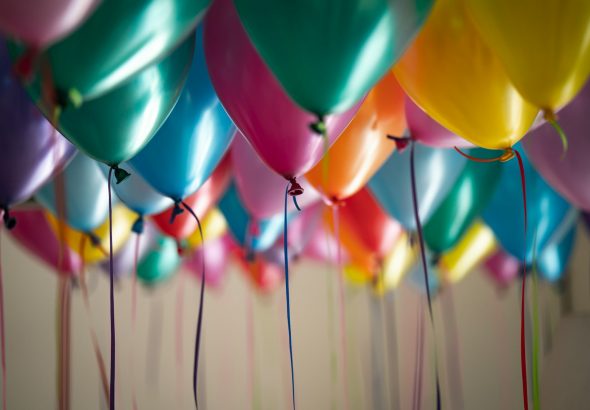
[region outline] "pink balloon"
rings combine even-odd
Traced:
[[[405,98],[405,105],[406,119],[411,137],[423,144],[428,146],[444,148],[461,147],[472,147],[472,144],[454,134],[434,120],[414,103],[407,95]]]
[[[523,143],[527,156],[535,168],[550,185],[574,205],[587,211],[590,210],[590,158],[590,136],[588,132],[590,128],[590,81],[572,102],[563,108],[559,113],[558,121],[567,135],[569,147],[562,159],[563,148],[559,136],[550,124],[545,123],[526,136]]]
[[[484,265],[489,275],[496,283],[502,287],[506,287],[512,283],[518,275],[521,266],[519,260],[501,249],[497,251],[484,262]]]
[[[243,204],[253,217],[259,220],[269,218],[284,211],[284,192],[286,184],[284,178],[273,171],[260,159],[252,147],[238,130],[232,144],[230,151],[236,185]],[[319,193],[304,179],[298,181],[305,191],[298,198],[299,205],[304,208],[320,199]],[[289,212],[295,211],[295,205],[289,200],[288,207]]]
[[[66,275],[76,275],[81,271],[82,263],[81,258],[71,249],[67,245],[63,244],[63,255],[60,262],[60,244],[58,239],[54,233],[45,217],[43,211],[39,209],[32,209],[30,210],[13,210],[11,214],[18,220],[17,224],[10,232],[13,237],[25,248],[48,265]]]
[[[1,0],[0,5],[0,30],[11,36],[23,41],[35,48],[44,48],[50,44],[62,38],[74,29],[87,17],[100,0]]]
[[[205,242],[205,284],[211,287],[218,288],[221,284],[229,265],[230,255],[231,240],[227,234],[214,240]],[[200,281],[201,275],[203,252],[203,248],[201,247],[186,258],[184,265],[191,274]]]
[[[306,112],[290,99],[255,50],[242,26],[231,0],[215,0],[210,8],[204,21],[204,47],[206,60],[213,85],[222,104],[236,125],[252,145],[262,160],[277,173],[289,179],[301,175],[313,167],[321,158],[324,152],[324,140],[310,129],[310,124],[316,121],[316,117]],[[326,117],[329,142],[333,143],[349,123],[360,106],[360,101],[356,106],[342,114]]]

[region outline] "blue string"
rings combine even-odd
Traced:
[[[109,406],[110,410],[115,410],[115,362],[116,346],[115,327],[114,284],[114,273],[113,250],[112,221],[112,209],[111,186],[111,180],[114,167],[109,168],[108,181],[109,218],[109,241],[110,245],[109,254],[110,261],[109,262],[110,270],[109,274],[110,298],[110,346],[111,350],[110,365],[110,391]]]
[[[285,279],[286,303],[288,330],[291,372],[292,386],[292,395],[293,409],[296,409],[295,400],[295,385],[293,359],[292,338],[291,326],[290,303],[289,280],[288,248],[288,237],[287,208],[288,194],[291,183],[289,182],[287,185],[285,192],[284,205],[284,236],[283,240],[284,244]],[[297,204],[294,196],[293,197],[296,206]]]

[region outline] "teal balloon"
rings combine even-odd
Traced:
[[[255,47],[291,98],[305,109],[319,115],[344,111],[357,103],[393,65],[399,58],[424,22],[433,4],[432,0],[295,0],[234,0],[241,20]]]
[[[178,252],[176,241],[171,238],[162,236],[157,239],[156,247],[149,251],[143,259],[138,263],[137,272],[138,279],[143,283],[147,285],[154,285],[162,282],[171,277],[178,269],[181,263],[181,258]]]
[[[186,84],[172,113],[151,141],[131,162],[137,171],[159,192],[176,200],[180,200],[193,193],[207,180],[227,150],[234,136],[234,126],[217,97],[210,80],[204,57],[202,29],[198,27],[196,35],[196,49]]]
[[[242,204],[240,200],[238,192],[234,184],[232,183],[220,201],[218,207],[221,211],[226,219],[230,231],[236,242],[245,248],[257,252],[267,251],[275,243],[279,236],[283,233],[284,223],[282,214],[278,214],[270,218],[256,221],[248,213]],[[293,218],[293,214],[288,214],[288,222]]]
[[[421,223],[425,224],[447,195],[464,168],[466,160],[453,150],[429,147],[419,144],[415,144],[415,159],[416,185]],[[416,226],[413,206],[410,167],[410,148],[394,152],[368,183],[370,189],[385,211],[409,231],[416,231]]]
[[[48,65],[51,72],[51,84],[58,95],[59,103],[63,105],[76,104],[97,97],[118,86],[145,68],[168,54],[189,35],[203,15],[211,0],[102,0],[98,7],[82,25],[64,39],[48,48],[39,57],[35,83],[46,81],[43,77],[43,66]],[[12,52],[15,58],[24,51],[22,47],[13,45]]]
[[[80,231],[90,232],[102,224],[108,216],[108,189],[107,180],[97,162],[81,153],[78,153],[61,174],[64,184],[64,203],[65,219],[68,225]],[[40,189],[35,196],[36,201],[55,216],[58,217],[58,202],[56,196],[55,178]]]
[[[124,83],[113,89],[109,93],[88,102],[77,108],[70,106],[66,107],[59,117],[58,127],[62,134],[82,151],[91,157],[108,165],[117,165],[129,159],[145,146],[168,116],[177,101],[186,78],[194,49],[194,39],[187,40],[169,56],[156,64],[149,66]]]
[[[550,282],[555,282],[561,279],[565,272],[574,247],[576,234],[576,225],[574,225],[560,242],[548,246],[544,249],[536,262],[537,267],[540,277]]]
[[[533,254],[540,255],[542,250],[551,243],[556,243],[560,238],[555,236],[556,232],[566,232],[576,220],[577,213],[570,204],[552,189],[534,169],[524,154],[523,150],[519,149],[523,159],[526,182],[528,225],[527,234],[525,243],[523,204],[520,171],[516,158],[503,164],[499,184],[491,200],[482,215],[485,222],[493,231],[502,248],[510,254],[530,265],[533,259]]]

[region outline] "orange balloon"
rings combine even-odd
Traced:
[[[369,93],[353,120],[329,150],[322,160],[311,169],[305,176],[312,186],[322,193],[325,198],[333,202],[338,202],[358,192],[368,181],[381,166],[393,151],[395,147],[394,142],[386,138],[387,135],[401,136],[406,128],[404,101],[404,94],[393,74],[388,72],[382,79]]]

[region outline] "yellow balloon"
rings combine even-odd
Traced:
[[[480,221],[476,221],[470,228],[457,245],[441,257],[438,265],[439,269],[439,276],[443,282],[450,283],[454,283],[459,281],[474,269],[497,249],[497,244],[493,233],[490,228]]]
[[[224,234],[227,230],[227,223],[222,213],[216,208],[215,208],[208,212],[202,222],[203,236],[206,241],[215,240]],[[194,249],[201,246],[202,243],[200,234],[198,229],[187,238],[187,244],[190,249]]]
[[[586,0],[466,0],[467,7],[483,37],[496,53],[502,62],[510,78],[524,98],[536,106],[550,113],[572,100],[584,84],[590,74],[590,1]]]
[[[108,219],[92,232],[99,240],[100,246],[93,246],[86,238],[87,234],[73,229],[66,225],[64,228],[64,239],[66,243],[71,249],[80,254],[81,244],[85,241],[84,248],[81,255],[86,263],[94,263],[102,261],[108,257],[109,245],[109,223]],[[131,229],[133,224],[136,219],[136,214],[122,205],[115,205],[113,208],[113,253],[119,250],[125,243],[131,234]],[[48,212],[44,213],[51,227],[55,232],[57,237],[59,237],[59,223],[57,219]]]
[[[417,249],[416,244],[412,245],[407,234],[403,233],[399,238],[391,251],[385,258],[383,268],[383,273],[377,277],[373,290],[378,294],[383,294],[396,288],[404,277],[409,271],[417,260]]]
[[[505,70],[498,58],[484,42],[467,14],[462,0],[438,0],[430,16],[422,30],[394,69],[399,82],[409,96],[434,119],[458,135],[478,146],[490,149],[504,149],[510,147],[523,137],[533,122],[538,110],[522,98],[509,79]]]
[[[355,285],[360,286],[367,284],[372,278],[372,274],[362,267],[353,264],[349,264],[343,268],[344,277],[348,283]]]

